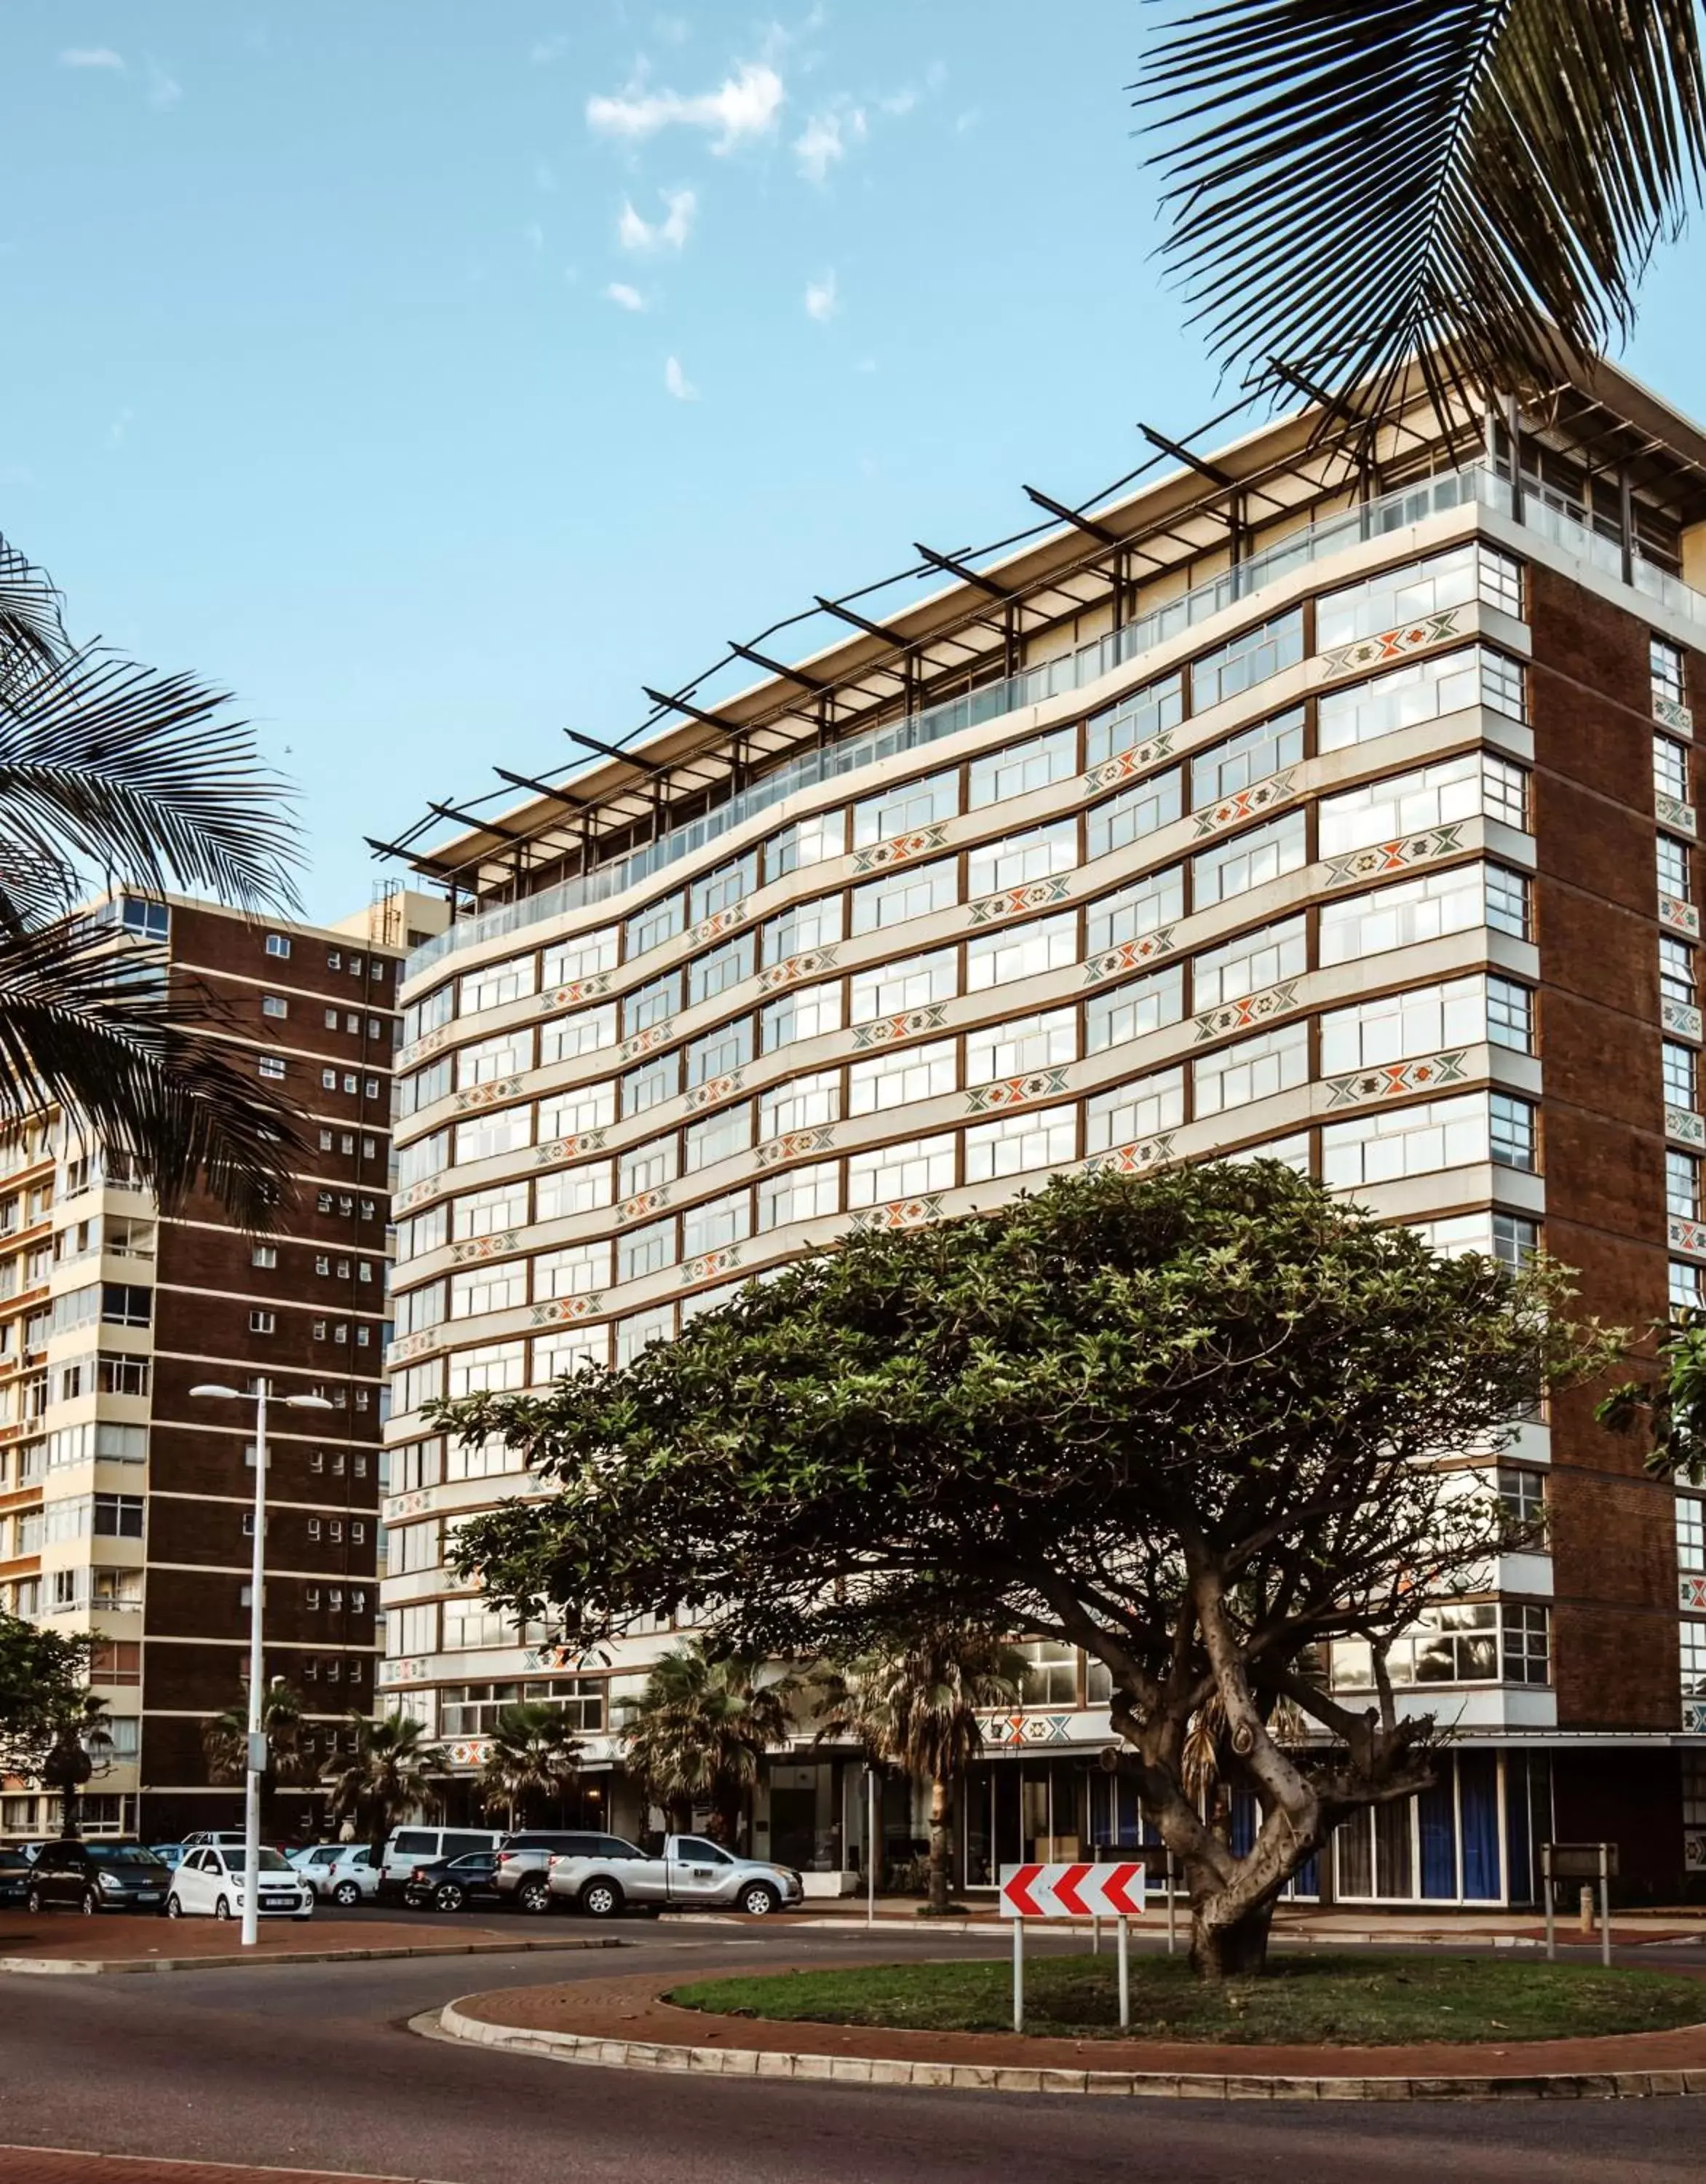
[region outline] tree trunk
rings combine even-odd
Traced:
[[[1217,1916],[1214,1899],[1211,1897],[1205,1900],[1193,1899],[1190,1962],[1199,1978],[1208,1981],[1259,1975],[1264,1969],[1274,1908],[1272,1897],[1248,1911],[1228,1919]]]
[[[949,1844],[948,1825],[951,1801],[951,1783],[944,1777],[932,1779],[929,1828],[929,1852],[927,1884],[927,1911],[935,1916],[947,1913],[949,1901]]]

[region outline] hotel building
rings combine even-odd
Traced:
[[[451,898],[450,927],[409,956],[403,991],[384,1686],[445,1743],[464,1810],[498,1707],[520,1694],[558,1699],[587,1744],[584,1796],[631,1830],[642,1819],[612,1736],[612,1702],[674,1639],[666,1626],[571,1660],[547,1626],[519,1630],[446,1572],[446,1542],[464,1515],[535,1487],[503,1449],[449,1447],[420,1417],[432,1397],[543,1386],[583,1357],[624,1360],[813,1244],[954,1215],[1061,1173],[1220,1157],[1281,1159],[1448,1251],[1549,1252],[1581,1273],[1581,1309],[1639,1329],[1706,1288],[1693,702],[1706,686],[1706,434],[1609,366],[1536,404],[1438,420],[1418,397],[1373,444],[1318,410],[1186,449],[1077,509],[1031,489],[1043,525],[983,553],[919,552],[909,571],[762,638],[655,707],[635,738],[548,780],[508,773],[497,797],[423,821],[402,848]],[[1631,1892],[1668,1900],[1706,1865],[1706,1546],[1701,1497],[1645,1477],[1640,1446],[1598,1429],[1585,1392],[1561,1396],[1498,1458],[1498,1490],[1537,1530],[1463,1603],[1428,1611],[1391,1655],[1403,1705],[1433,1710],[1458,1732],[1434,1791],[1346,1825],[1308,1886],[1342,1901],[1532,1902],[1541,1841],[1615,1839]],[[993,1720],[959,1820],[968,1879],[1033,1852],[1136,1838],[1133,1786],[1098,1763],[1110,1742],[1103,1674],[1068,1647],[1033,1644],[1024,1705]],[[759,1798],[754,1845],[806,1867],[855,1864],[862,1831],[857,1763],[814,1748],[803,1730]],[[1368,1688],[1366,1650],[1341,1646],[1331,1669],[1341,1691]]]
[[[91,1685],[108,1704],[111,1741],[82,1803],[85,1832],[136,1832],[169,1841],[196,1827],[241,1825],[242,1783],[209,1784],[200,1736],[205,1719],[246,1704],[255,1450],[253,1403],[192,1399],[197,1383],[324,1396],[331,1412],[274,1410],[269,1426],[265,1670],[297,1688],[322,1740],[347,1710],[374,1704],[389,1193],[391,1076],[403,951],[442,922],[440,905],[390,890],[373,911],[331,928],[257,922],[203,901],[124,894],[98,907],[119,945],[154,956],[164,980],[220,1011],[210,1030],[234,1061],[299,1110],[307,1162],[274,1234],[245,1236],[202,1194],[164,1216],[129,1164],[56,1114],[0,1136],[0,1607],[94,1642]],[[12,1836],[58,1831],[58,1797],[26,1783],[0,1784],[0,1831]],[[281,1809],[305,1818],[308,1793],[297,1791]]]

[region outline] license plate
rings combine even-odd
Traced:
[[[140,1903],[156,1903],[160,1900],[159,1891],[144,1891],[138,1892],[136,1900]]]

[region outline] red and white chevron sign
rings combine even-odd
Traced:
[[[1003,1916],[1016,1918],[1120,1917],[1142,1915],[1144,1910],[1145,1869],[1142,1862],[1099,1864],[1026,1864],[1001,1868],[1000,1909]]]

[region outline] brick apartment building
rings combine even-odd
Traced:
[[[1706,1296],[1695,712],[1706,698],[1706,433],[1609,366],[1533,406],[1437,420],[1418,397],[1364,461],[1314,413],[1266,425],[1077,510],[989,554],[936,554],[817,621],[817,649],[775,632],[659,708],[625,754],[608,747],[562,782],[513,776],[488,824],[422,822],[404,848],[458,914],[408,959],[403,991],[386,1685],[443,1738],[468,1808],[496,1708],[520,1691],[558,1696],[587,1740],[590,1788],[633,1826],[609,1703],[671,1640],[668,1624],[568,1661],[547,1626],[516,1631],[445,1568],[445,1526],[526,1484],[505,1451],[447,1447],[419,1414],[439,1394],[543,1385],[581,1356],[621,1358],[836,1231],[925,1222],[1073,1169],[1258,1154],[1288,1162],[1448,1251],[1548,1251],[1581,1272],[1581,1309],[1638,1329]],[[1458,1733],[1435,1791],[1348,1824],[1307,1886],[1345,1901],[1532,1902],[1542,1839],[1616,1839],[1631,1890],[1670,1899],[1706,1865],[1706,1504],[1643,1475],[1641,1447],[1597,1428],[1588,1393],[1562,1397],[1498,1460],[1498,1490],[1544,1529],[1463,1602],[1428,1609],[1390,1660],[1404,1706],[1436,1710]],[[1132,1785],[1095,1763],[1110,1736],[1103,1672],[1069,1648],[1033,1645],[1024,1705],[993,1720],[959,1819],[964,1873],[974,1886],[1004,1860],[1139,1838]],[[804,1741],[776,1757],[757,1808],[756,1842],[804,1867],[853,1863],[863,1830],[856,1766]],[[1369,1690],[1367,1649],[1342,1646],[1331,1668],[1341,1691]]]
[[[97,909],[127,947],[156,953],[174,989],[212,994],[223,1009],[216,1036],[299,1111],[308,1153],[275,1235],[245,1236],[203,1195],[165,1218],[129,1167],[57,1114],[0,1139],[0,1605],[96,1640],[92,1685],[109,1702],[114,1750],[84,1804],[88,1831],[138,1830],[154,1841],[241,1820],[242,1785],[209,1786],[200,1736],[204,1719],[246,1702],[254,1450],[253,1405],[191,1399],[198,1382],[323,1394],[331,1412],[275,1411],[270,1425],[266,1672],[294,1685],[324,1728],[374,1700],[392,1078],[403,950],[433,930],[435,905],[395,894],[340,928],[257,922],[206,902],[121,894]],[[45,1792],[6,1784],[0,1826],[9,1836],[53,1830],[58,1818]]]

